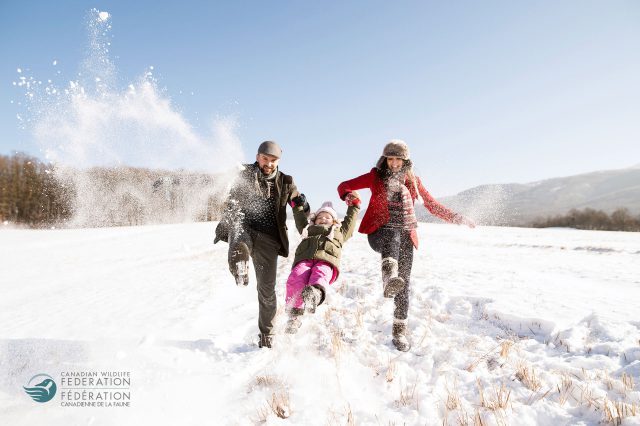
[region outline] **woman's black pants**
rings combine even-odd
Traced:
[[[382,227],[373,233],[368,235],[369,244],[372,249],[381,254],[382,259],[390,257],[398,260],[398,276],[404,279],[405,285],[403,289],[397,293],[394,299],[395,304],[394,317],[402,320],[407,319],[409,305],[410,285],[410,278],[413,259],[413,243],[410,236],[410,230],[387,228]]]

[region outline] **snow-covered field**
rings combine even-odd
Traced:
[[[215,222],[179,225],[67,230],[0,230],[0,424],[109,425],[165,424],[169,425],[234,424],[427,424],[598,425],[622,413],[624,425],[640,425],[640,234],[482,227],[473,230],[449,225],[420,224],[421,247],[415,256],[409,324],[413,343],[410,353],[398,353],[391,345],[392,302],[382,298],[378,258],[360,233],[344,247],[342,274],[316,315],[305,317],[298,335],[284,335],[283,288],[293,257],[279,261],[277,343],[271,351],[257,348],[257,301],[254,278],[248,288],[237,288],[226,268],[226,244],[211,245]],[[106,371],[130,373],[130,407],[62,407],[63,373]],[[58,394],[48,403],[34,403],[22,389],[35,374],[49,374],[58,384]],[[299,239],[291,233],[294,249]]]

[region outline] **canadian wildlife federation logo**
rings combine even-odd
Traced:
[[[36,402],[43,403],[50,401],[55,396],[57,389],[56,384],[52,377],[46,374],[39,374],[32,377],[27,384],[27,386],[23,386],[26,393]]]

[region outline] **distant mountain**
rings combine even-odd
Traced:
[[[634,215],[640,214],[640,164],[629,168],[595,172],[566,177],[555,178],[524,184],[499,184],[483,185],[466,190],[454,196],[438,198],[442,203],[485,224],[525,224],[537,218],[566,213],[573,208],[580,209],[591,208],[609,213],[621,207],[625,207]],[[425,209],[421,206],[417,211],[420,220],[433,221]]]

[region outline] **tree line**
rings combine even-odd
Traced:
[[[17,153],[11,156],[0,155],[0,222],[7,222],[34,227],[57,226],[116,226],[215,220],[219,219],[227,188],[229,176],[203,174],[180,171],[168,171],[129,167],[95,167],[83,170],[77,169],[61,169],[22,153]],[[566,227],[589,230],[630,231],[640,231],[640,216],[635,217],[625,208],[616,209],[611,215],[599,210],[587,208],[582,210],[573,209],[566,214],[538,219],[523,226],[539,228],[550,227]]]
[[[0,222],[8,222],[32,227],[65,226],[116,226],[215,220],[219,218],[226,189],[224,177],[183,171],[168,171],[129,167],[94,167],[87,169],[59,168],[22,153],[17,153],[11,156],[0,155]]]
[[[588,230],[627,231],[640,231],[640,216],[635,217],[625,208],[621,208],[617,209],[610,214],[603,211],[589,208],[582,209],[584,210],[573,209],[564,215],[560,215],[539,219],[533,222],[531,226],[535,228],[556,227],[564,227]]]
[[[70,198],[71,192],[56,180],[54,167],[44,163],[33,157],[20,153],[9,156],[0,155],[0,221],[31,225],[35,226],[63,222],[71,217]]]

